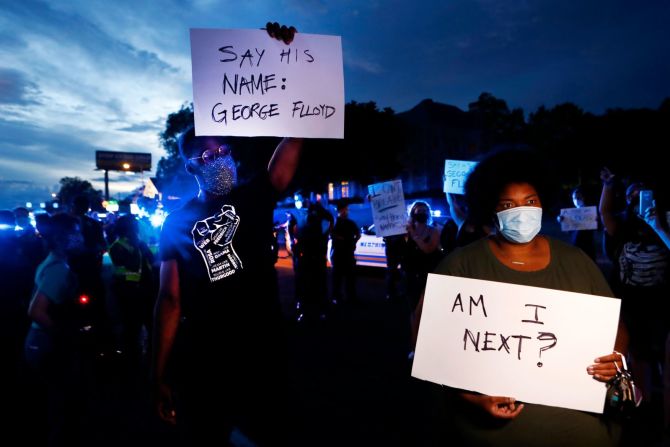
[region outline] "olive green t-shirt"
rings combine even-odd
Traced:
[[[573,246],[552,238],[546,237],[549,242],[551,259],[549,265],[541,270],[530,272],[523,272],[512,269],[503,264],[497,259],[492,251],[486,238],[477,241],[457,250],[443,260],[436,269],[435,273],[447,275],[538,287],[603,296],[612,297],[613,293],[599,268],[585,253]]]
[[[460,399],[455,391],[447,396],[447,417],[459,439],[453,440],[464,445],[529,446],[603,446],[616,445],[620,432],[619,428],[602,416],[574,410],[527,403],[518,417],[511,421],[494,420]],[[487,239],[482,239],[453,252],[438,265],[435,273],[461,277],[501,282],[612,297],[612,292],[600,270],[587,255],[575,247],[548,237],[551,258],[548,267],[537,271],[523,272],[514,270],[501,263],[494,255]],[[594,353],[594,358],[607,353]]]

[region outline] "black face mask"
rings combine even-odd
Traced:
[[[421,223],[423,224],[427,223],[428,219],[428,214],[426,213],[415,213],[417,214],[413,214],[413,220],[417,222],[417,223]]]

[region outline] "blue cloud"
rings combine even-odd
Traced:
[[[40,103],[36,98],[39,94],[39,89],[37,85],[29,80],[28,75],[22,72],[13,69],[0,67],[0,104],[29,105],[35,105]]]
[[[40,201],[46,201],[50,199],[51,188],[39,183],[19,180],[6,180],[0,179],[0,209],[12,209],[18,206],[24,206],[26,202],[31,202],[35,201],[35,206]]]
[[[485,90],[530,113],[538,106],[572,101],[588,111],[599,113],[611,107],[657,107],[664,97],[670,96],[670,3],[665,0],[649,0],[632,5],[628,0],[566,2],[561,0],[507,2],[496,0],[470,0],[409,2],[397,0],[375,0],[367,2],[320,0],[290,0],[249,2],[196,0],[189,2],[170,0],[155,2],[74,0],[69,2],[21,1],[0,1],[0,178],[48,184],[65,174],[91,178],[95,149],[152,151],[160,158],[157,136],[168,114],[191,99],[188,67],[189,53],[188,28],[193,27],[248,28],[261,27],[269,19],[296,26],[301,32],[342,35],[346,100],[372,101],[400,112],[411,108],[426,97],[464,109]]]
[[[165,121],[164,119],[159,119],[154,121],[150,122],[135,123],[131,125],[120,128],[118,130],[126,132],[140,132],[138,133],[147,132],[155,132],[157,133],[163,130]]]
[[[41,39],[64,43],[63,53],[53,57],[82,57],[79,53],[83,51],[87,58],[95,59],[101,65],[116,66],[122,63],[126,65],[126,69],[131,68],[138,70],[150,70],[159,73],[166,72],[175,74],[178,70],[151,52],[133,47],[131,44],[105,32],[91,20],[75,12],[65,11],[56,9],[47,3],[35,0],[26,0],[19,2],[8,2],[2,6],[3,14],[9,19],[8,24],[13,24],[16,31],[20,32],[23,24],[30,23],[30,28],[22,31],[34,40],[37,33]],[[77,49],[72,53],[67,55],[67,50]]]
[[[61,177],[70,176],[90,177],[95,171],[95,150],[104,150],[104,147],[96,147],[72,134],[66,129],[44,129],[32,124],[0,120],[0,135],[2,135],[2,155],[0,155],[0,178],[45,185],[55,185]],[[5,191],[6,196],[12,191]]]

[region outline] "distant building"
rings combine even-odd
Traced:
[[[328,183],[327,188],[328,188],[328,192],[327,196],[329,201],[334,201],[342,199],[351,199],[356,198],[363,199],[367,194],[367,190],[365,187],[354,181],[342,181],[334,183]]]

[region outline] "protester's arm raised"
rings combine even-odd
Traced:
[[[304,141],[300,138],[284,138],[277,147],[269,163],[268,170],[270,178],[270,182],[277,191],[283,191],[287,188],[297,169]]]

